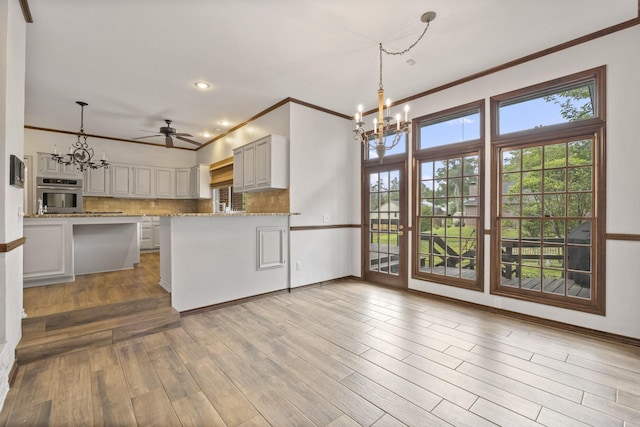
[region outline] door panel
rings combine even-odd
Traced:
[[[407,288],[407,242],[406,225],[407,221],[406,208],[406,188],[405,184],[406,162],[397,163],[391,163],[364,168],[364,185],[363,222],[364,226],[363,239],[363,273],[366,280],[386,285]]]

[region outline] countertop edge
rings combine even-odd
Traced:
[[[68,218],[97,218],[132,217],[150,217],[154,216],[159,217],[231,217],[254,216],[289,216],[300,215],[300,213],[257,213],[235,212],[229,213],[182,213],[160,214],[88,214],[41,214],[25,215],[24,219],[36,219],[40,218],[45,219]]]

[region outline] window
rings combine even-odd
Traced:
[[[604,68],[516,92],[514,97],[502,96],[492,99],[492,110],[498,114],[493,123],[499,123],[500,130],[494,143],[494,190],[497,195],[492,211],[496,226],[492,239],[492,293],[563,307],[604,314],[604,200],[600,200],[604,183],[604,127],[603,106],[596,101],[605,97],[596,95],[603,87]],[[533,124],[538,116],[543,124],[548,112],[559,107],[555,123],[548,129],[545,124],[500,139],[504,129],[521,131],[523,122],[508,108],[519,104],[520,114],[535,117],[526,121]]]
[[[392,148],[386,151],[384,157],[385,159],[390,156],[398,155],[402,155],[407,153],[407,137],[405,133],[399,137],[399,140],[396,145]],[[369,145],[364,150],[365,161],[366,160],[378,159],[378,155],[376,151],[375,146],[372,147],[371,141],[374,137],[374,134],[369,134],[368,137]],[[393,130],[392,132],[384,137],[385,145],[389,146],[393,143],[396,136],[396,134]]]
[[[413,277],[474,290],[482,290],[482,220],[482,205],[481,190],[483,133],[483,103],[479,102],[417,119],[416,160],[416,213],[415,222],[417,231],[414,235]]]

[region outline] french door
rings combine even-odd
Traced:
[[[395,163],[385,163],[381,165],[363,167],[364,178],[363,198],[363,232],[362,236],[363,274],[365,280],[390,286],[407,288],[407,242],[408,236],[406,228],[407,220],[407,204],[405,180],[406,176],[406,160]]]

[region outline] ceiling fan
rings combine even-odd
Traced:
[[[160,136],[165,136],[165,143],[167,148],[173,148],[173,141],[172,137],[199,146],[203,145],[196,141],[184,137],[194,137],[190,134],[186,133],[177,133],[175,128],[171,127],[172,120],[165,119],[166,126],[160,127],[159,131],[153,131],[141,130],[147,132],[153,132],[159,134],[133,138],[131,139],[141,139]]]

